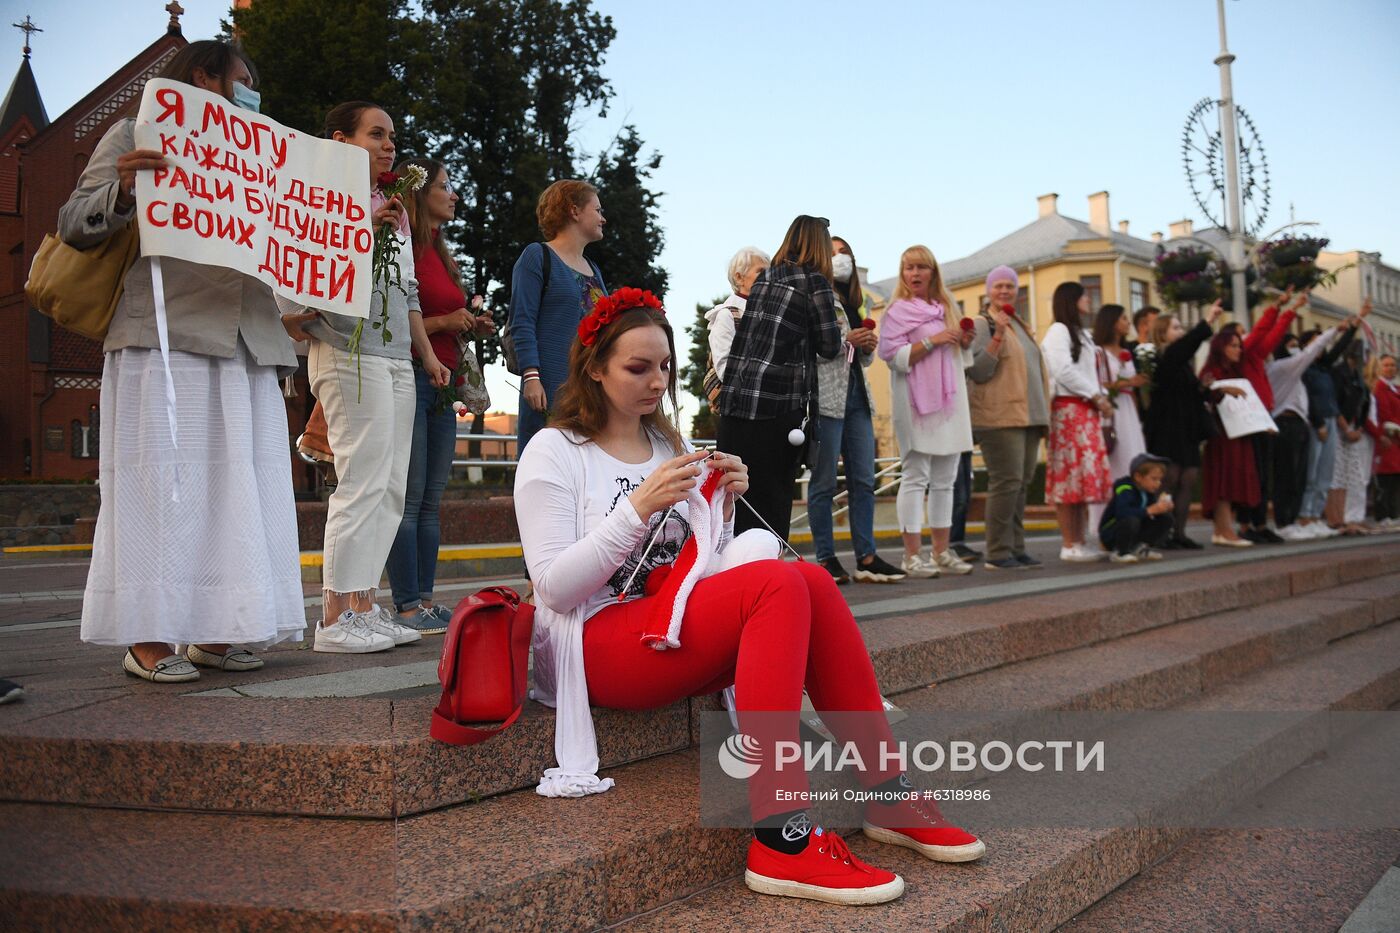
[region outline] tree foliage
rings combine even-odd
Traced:
[[[715,438],[714,414],[703,391],[703,382],[709,361],[708,326],[706,315],[714,307],[724,302],[728,296],[720,295],[707,304],[697,303],[693,322],[686,328],[685,333],[690,342],[686,362],[678,374],[681,388],[697,400],[699,407],[692,423],[691,436],[699,438]]]
[[[592,170],[583,166],[574,140],[583,116],[605,117],[613,89],[600,70],[616,33],[611,18],[594,11],[589,0],[344,0],[329,15],[323,0],[279,0],[235,10],[232,26],[259,67],[266,112],[277,120],[309,132],[319,131],[325,111],[340,101],[365,98],[381,104],[397,122],[400,156],[425,155],[443,161],[459,197],[458,220],[443,229],[461,265],[468,291],[488,295],[499,322],[504,320],[511,270],[523,247],[540,238],[534,213],[539,194],[554,180],[572,177],[591,178],[598,185],[609,222],[605,240],[588,248],[609,282],[665,290],[666,272],[655,263],[664,240],[657,214],[657,194],[646,187],[661,155],[642,155],[644,144],[635,127],[628,124]],[[497,358],[495,340],[483,347],[485,363]]]
[[[236,34],[258,69],[263,111],[279,122],[316,136],[321,132],[327,110],[347,100],[369,100],[380,104],[400,123],[396,127],[401,144],[411,149],[416,143],[404,63],[424,42],[422,23],[407,16],[407,0],[342,0],[330,16],[323,0],[280,0],[270,3],[256,3],[232,11],[233,21],[223,23],[225,35]]]
[[[602,269],[611,289],[624,285],[651,290],[664,298],[669,274],[654,261],[665,242],[657,215],[659,193],[651,191],[648,186],[652,173],[660,167],[662,158],[658,153],[642,156],[643,143],[635,127],[629,124],[618,134],[611,149],[601,154],[592,181],[599,189],[599,197],[607,219],[606,234],[603,240],[589,247],[589,253]]]

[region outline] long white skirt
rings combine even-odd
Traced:
[[[177,399],[178,451],[172,445],[166,410],[163,368],[159,351],[129,347],[106,354],[102,381],[99,478],[102,498],[82,611],[81,637],[84,642],[117,646],[146,642],[257,645],[302,638],[305,622],[285,408],[274,369],[253,363],[240,339],[235,356],[229,359],[172,351],[170,363]],[[172,501],[178,478],[179,502]]]

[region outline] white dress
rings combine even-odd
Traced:
[[[1126,389],[1119,392],[1114,400],[1114,413],[1113,420],[1117,441],[1114,449],[1108,456],[1109,470],[1112,481],[1128,474],[1130,465],[1134,457],[1146,452],[1145,438],[1132,389]],[[1105,351],[1110,383],[1122,379],[1129,379],[1136,375],[1135,365],[1131,359],[1124,363],[1111,351]]]
[[[83,604],[80,638],[86,642],[118,647],[143,642],[260,645],[302,637],[305,621],[290,465],[287,414],[274,367],[254,364],[241,338],[232,359],[170,351],[170,367],[175,387],[178,450],[172,447],[160,351],[129,347],[106,354],[101,387],[99,479],[102,498]]]

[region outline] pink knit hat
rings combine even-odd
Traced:
[[[1005,265],[1000,265],[993,269],[988,273],[985,281],[985,285],[988,291],[995,282],[1004,280],[1009,281],[1015,286],[1019,288],[1019,280],[1016,271],[1010,267]]]

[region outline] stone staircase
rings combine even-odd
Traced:
[[[853,909],[753,895],[741,885],[746,831],[698,828],[698,722],[716,704],[707,696],[646,713],[596,712],[600,753],[616,789],[588,800],[546,800],[532,793],[535,777],[552,759],[552,712],[535,706],[507,733],[483,745],[454,749],[427,738],[428,714],[436,698],[272,699],[185,696],[172,686],[101,702],[59,697],[0,718],[0,914],[20,929],[442,929],[519,930],[662,929],[1043,930],[1072,922],[1097,930],[1161,909],[1151,892],[1182,888],[1145,882],[1191,856],[1212,832],[1167,826],[1152,817],[1192,801],[1241,802],[1303,765],[1327,740],[1313,731],[1261,732],[1212,772],[1154,786],[1136,819],[1108,828],[983,831],[989,854],[979,863],[942,866],[852,835],[853,850],[906,877],[905,897],[887,906]],[[883,690],[910,713],[1079,710],[1386,710],[1400,701],[1400,543],[1366,543],[1303,554],[1279,549],[1257,562],[1140,577],[1128,581],[861,620]],[[1368,836],[1386,866],[1397,854],[1395,833]]]

